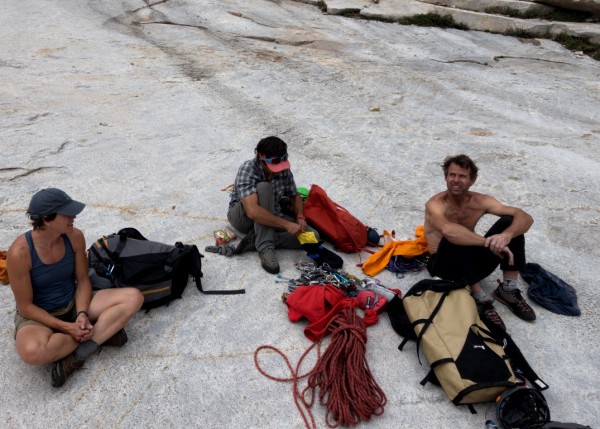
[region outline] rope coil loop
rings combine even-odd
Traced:
[[[365,322],[350,308],[345,308],[329,322],[324,335],[304,352],[294,370],[286,355],[274,346],[261,346],[256,349],[254,356],[255,364],[259,372],[270,379],[283,382],[293,381],[292,389],[295,403],[308,429],[316,429],[316,424],[311,409],[315,399],[315,394],[318,388],[319,404],[326,407],[325,423],[330,428],[358,425],[361,421],[368,421],[372,415],[381,416],[388,399],[373,377],[365,357],[367,339]],[[265,372],[258,363],[258,352],[266,349],[273,351],[281,356],[289,369],[291,377],[286,378],[273,376]],[[302,362],[316,344],[318,357],[312,370],[308,374],[298,375]],[[330,334],[332,339],[322,356],[320,350],[323,339]],[[297,383],[303,378],[307,378],[307,386],[300,392]]]

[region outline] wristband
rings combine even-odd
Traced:
[[[87,311],[79,311],[76,313],[76,317],[77,319],[80,314],[85,314],[88,319],[89,319],[89,315],[88,315]]]
[[[299,214],[298,216],[297,214],[297,219],[304,220],[305,220],[305,216],[303,214]]]

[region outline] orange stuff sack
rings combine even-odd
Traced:
[[[389,241],[384,247],[372,255],[363,263],[362,268],[363,272],[369,276],[374,276],[386,268],[392,256],[402,256],[410,258],[418,256],[427,252],[427,242],[424,233],[424,226],[417,226],[415,231],[416,239],[412,240]]]

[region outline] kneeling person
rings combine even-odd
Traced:
[[[73,226],[74,220],[86,205],[70,198],[64,191],[49,187],[38,192],[32,197],[28,211],[34,229],[18,236],[9,249],[7,256],[7,265],[11,287],[16,301],[15,330],[16,349],[22,360],[31,365],[40,365],[52,363],[52,385],[57,388],[64,384],[67,377],[82,366],[85,360],[103,345],[123,346],[128,339],[123,327],[143,304],[143,295],[136,288],[123,288],[104,290],[93,293],[89,278],[85,239],[82,232]]]
[[[274,248],[302,249],[297,235],[306,231],[316,231],[308,227],[303,212],[303,201],[297,190],[293,175],[290,169],[286,143],[278,137],[271,136],[261,139],[255,150],[256,157],[241,164],[236,176],[228,212],[228,219],[232,226],[246,235],[237,248],[235,254],[250,250],[258,250],[262,266],[268,273],[277,274],[280,270]]]

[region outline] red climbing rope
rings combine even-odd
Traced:
[[[255,365],[259,372],[270,379],[277,381],[293,382],[292,389],[295,403],[308,429],[316,429],[316,423],[311,410],[318,387],[319,403],[326,407],[326,423],[329,428],[336,428],[341,425],[345,426],[356,425],[362,421],[368,421],[372,415],[382,415],[387,401],[385,394],[374,380],[365,357],[367,336],[365,322],[350,308],[345,308],[331,320],[325,332],[331,335],[331,341],[321,357],[320,349],[324,336],[316,343],[311,345],[303,354],[294,369],[285,354],[273,346],[262,346],[256,349],[254,356]],[[291,374],[290,378],[275,377],[265,372],[259,365],[258,354],[263,349],[271,350],[279,354],[284,360]],[[299,375],[299,370],[304,359],[316,344],[318,348],[318,359],[313,369],[307,374]],[[308,386],[300,393],[298,385],[299,380],[308,376]]]

